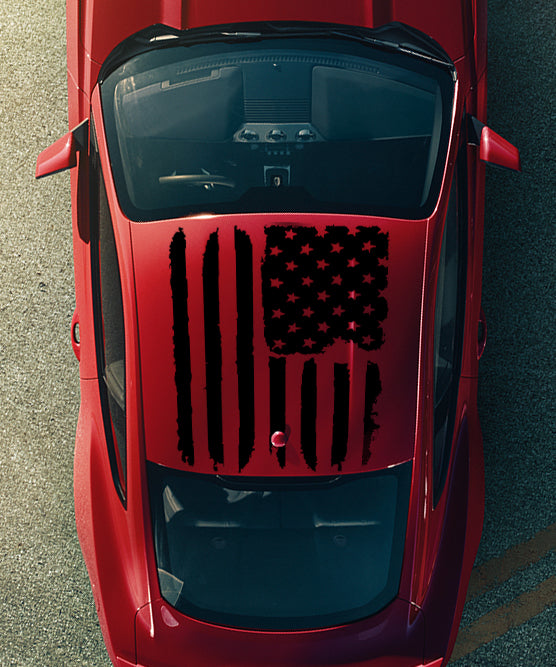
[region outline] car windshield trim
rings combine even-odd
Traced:
[[[440,45],[424,33],[401,22],[393,22],[374,29],[340,24],[301,22],[281,22],[255,22],[196,28],[181,30],[162,24],[155,24],[135,33],[116,46],[105,60],[99,72],[98,82],[102,83],[110,74],[133,57],[152,50],[214,42],[237,43],[264,40],[278,37],[291,38],[336,38],[352,40],[380,49],[406,54],[451,70],[454,80],[457,75],[454,63]]]
[[[396,598],[400,583],[407,523],[413,462],[409,461],[389,468],[369,473],[299,478],[223,476],[181,471],[146,462],[156,559],[161,596],[186,616],[223,626],[272,631],[296,631],[330,627],[357,621],[377,613]]]

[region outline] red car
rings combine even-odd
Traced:
[[[486,116],[486,0],[356,0],[345,2],[163,0],[147,3],[67,0],[67,41],[70,132],[39,155],[37,177],[71,168],[76,297],[71,343],[80,362],[81,404],[75,450],[75,505],[78,531],[109,656],[116,666],[265,667],[344,665],[405,667],[446,665],[452,649],[481,532],[484,496],[481,434],[477,414],[478,360],[485,345],[486,327],[480,306],[485,161],[519,170],[519,152],[482,123]]]

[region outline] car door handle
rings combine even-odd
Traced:
[[[79,318],[78,314],[77,309],[75,309],[73,315],[71,323],[71,341],[73,350],[76,357],[79,362],[80,360],[80,345],[79,322]]]

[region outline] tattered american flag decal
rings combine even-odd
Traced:
[[[254,243],[247,232],[238,228],[218,229],[209,234],[203,248],[187,244],[187,235],[182,228],[174,234],[170,247],[171,286],[173,303],[175,380],[178,404],[178,441],[183,460],[193,467],[199,448],[207,448],[215,471],[234,450],[239,472],[249,463],[255,450],[275,456],[280,466],[285,467],[287,447],[275,451],[270,445],[270,435],[278,430],[292,435],[288,447],[297,442],[307,467],[316,472],[336,466],[339,471],[351,450],[361,464],[366,464],[371,456],[370,442],[378,426],[374,407],[381,390],[379,368],[371,357],[384,341],[383,323],[387,315],[387,303],[382,293],[387,285],[388,235],[377,227],[356,227],[330,226],[323,228],[295,225],[275,225],[265,228],[265,238]]]
[[[270,226],[266,230],[266,248],[262,272],[265,326],[265,334],[268,346],[274,352],[280,354],[302,353],[307,354],[322,352],[336,340],[352,341],[365,350],[377,349],[383,342],[382,322],[387,315],[387,302],[381,294],[387,284],[387,270],[388,236],[376,227],[359,227],[352,231],[345,227],[331,226],[326,228]]]

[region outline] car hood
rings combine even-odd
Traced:
[[[419,365],[421,308],[427,223],[343,215],[283,214],[253,214],[221,216],[202,216],[151,223],[130,223],[136,288],[146,458],[166,466],[205,473],[261,475],[301,475],[351,473],[378,469],[409,460],[414,453]]]

